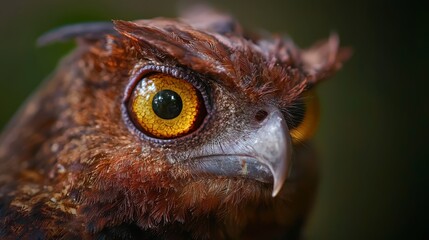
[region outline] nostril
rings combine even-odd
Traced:
[[[255,115],[255,117],[256,121],[261,122],[265,119],[268,115],[267,111],[263,110],[259,110]]]

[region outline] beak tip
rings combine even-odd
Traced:
[[[276,197],[282,188],[284,181],[277,181],[275,178],[274,181],[272,195],[273,198]]]
[[[278,191],[274,190],[273,189],[272,196],[273,198],[276,197],[279,191],[277,190]]]

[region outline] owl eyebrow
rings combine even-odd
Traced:
[[[57,42],[63,42],[78,38],[90,40],[94,40],[98,39],[102,36],[108,34],[117,34],[113,27],[113,22],[91,22],[89,23],[83,23],[68,25],[54,29],[44,34],[37,39],[37,46],[41,47]]]

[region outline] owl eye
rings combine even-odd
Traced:
[[[314,91],[308,92],[291,107],[288,111],[289,119],[290,133],[294,142],[303,142],[311,138],[314,134],[316,130],[318,124],[319,116],[319,104],[317,96]]]
[[[154,73],[141,78],[132,91],[128,104],[128,111],[135,126],[148,136],[163,139],[168,139],[175,138],[186,135],[194,130],[200,125],[206,114],[205,106],[200,92],[194,85],[187,81],[164,73]]]

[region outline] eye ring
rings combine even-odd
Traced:
[[[125,89],[124,96],[123,96],[121,109],[123,118],[127,127],[141,138],[152,142],[162,144],[174,144],[180,141],[185,141],[194,138],[196,134],[202,131],[211,117],[212,109],[213,108],[211,100],[211,96],[209,96],[209,85],[200,80],[205,78],[204,77],[189,70],[182,69],[177,67],[173,67],[160,65],[146,65],[137,71],[136,73],[132,75],[128,84]],[[184,80],[191,84],[200,94],[205,110],[205,114],[204,118],[198,126],[193,130],[185,135],[174,138],[158,138],[145,133],[137,127],[131,118],[128,106],[134,90],[141,80],[146,76],[153,74],[160,74],[170,75],[171,77]]]

